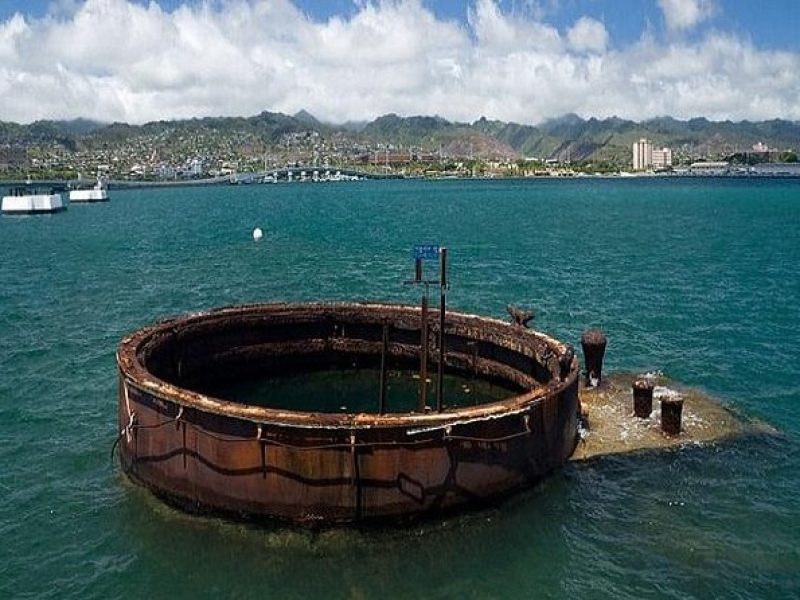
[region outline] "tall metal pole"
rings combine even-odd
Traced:
[[[420,379],[418,399],[418,412],[424,412],[427,406],[427,375],[428,353],[428,291],[427,284],[423,279],[423,260],[421,256],[417,256],[415,260],[415,276],[414,283],[425,285],[424,291],[421,302],[420,344],[420,368],[419,375]]]
[[[445,322],[446,300],[446,289],[447,283],[446,276],[447,248],[443,247],[440,250],[440,308],[439,331],[439,355],[437,379],[437,411],[441,412],[443,408],[444,398],[444,380],[445,342]]]
[[[427,405],[427,377],[428,355],[428,298],[427,287],[422,298],[421,323],[420,360],[420,378],[419,401],[418,408],[419,412],[424,412]]]
[[[387,386],[387,363],[388,341],[388,331],[389,327],[387,323],[384,323],[382,330],[382,349],[381,354],[380,379],[379,415],[383,415],[385,412],[385,406]]]

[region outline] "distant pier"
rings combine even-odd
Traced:
[[[345,181],[360,179],[403,179],[404,175],[370,172],[353,169],[307,166],[277,168],[255,172],[236,173],[215,177],[194,179],[154,180],[120,179],[107,180],[106,184],[109,189],[124,189],[229,185],[271,183],[275,182],[306,183]],[[60,191],[79,188],[86,185],[86,180],[70,179],[0,180],[0,189],[30,186],[40,188],[50,188]]]

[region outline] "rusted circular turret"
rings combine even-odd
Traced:
[[[500,401],[434,412],[370,413],[304,412],[245,404],[203,394],[209,383],[249,376],[332,369],[345,365],[359,368],[389,362],[393,368],[415,370],[420,360],[420,308],[372,304],[270,304],[233,307],[185,316],[147,327],[124,339],[118,348],[120,456],[124,471],[161,497],[187,509],[253,517],[270,517],[306,524],[329,524],[404,518],[482,502],[526,486],[562,463],[571,455],[577,439],[578,363],[566,346],[545,335],[488,318],[448,312],[445,323],[445,372],[487,379],[517,391]]]

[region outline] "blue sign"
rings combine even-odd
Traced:
[[[414,246],[413,253],[414,259],[431,260],[438,260],[440,248],[435,244],[419,244]]]

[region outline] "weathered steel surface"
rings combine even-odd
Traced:
[[[385,323],[387,360],[396,367],[419,365],[420,308],[371,304],[270,304],[226,308],[167,321],[141,330],[123,340],[118,348],[120,449],[122,467],[135,480],[184,508],[277,518],[311,525],[403,518],[483,502],[525,486],[567,461],[577,442],[578,364],[570,348],[547,336],[491,319],[449,312],[445,321],[446,371],[476,375],[512,386],[520,392],[504,400],[466,408],[445,408],[443,412],[346,414],[288,411],[234,403],[199,393],[203,383],[249,374],[301,369],[380,364]],[[439,325],[432,322],[435,340]]]
[[[684,400],[680,397],[661,398],[661,422],[663,432],[669,435],[676,436],[680,434],[682,428],[681,423]]]
[[[648,418],[652,412],[654,386],[654,382],[650,379],[640,379],[635,381],[632,385],[634,413],[638,418]]]
[[[602,369],[605,350],[607,342],[605,334],[598,330],[587,330],[582,334],[581,343],[584,355],[586,372],[585,375],[587,387],[601,383],[602,378]]]

